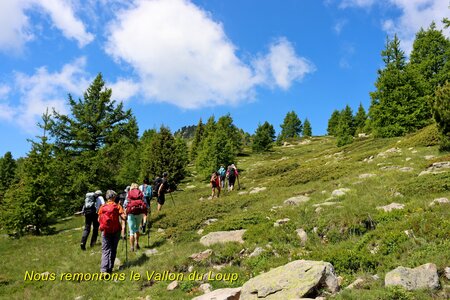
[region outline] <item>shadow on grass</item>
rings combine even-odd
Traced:
[[[137,258],[132,260],[129,260],[122,265],[120,266],[119,270],[123,270],[128,268],[137,266],[141,266],[150,259],[150,258],[143,253]]]

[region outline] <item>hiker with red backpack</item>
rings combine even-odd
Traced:
[[[102,255],[100,272],[111,274],[113,269],[117,251],[117,249],[121,234],[125,237],[126,216],[122,206],[115,202],[117,195],[113,190],[108,190],[106,194],[107,203],[101,206],[98,212],[98,221],[100,225],[100,230],[102,233]]]
[[[217,199],[220,195],[221,188],[220,183],[220,178],[218,172],[213,172],[210,180],[210,184],[212,189],[211,199],[214,198],[215,194],[215,190],[217,189]]]
[[[140,249],[139,242],[139,238],[140,234],[139,232],[139,228],[143,219],[144,215],[147,215],[147,206],[144,200],[144,196],[137,183],[132,183],[125,204],[125,206],[130,233],[130,239],[131,251]]]

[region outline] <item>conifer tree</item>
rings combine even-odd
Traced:
[[[233,120],[229,113],[228,115],[222,116],[218,119],[218,120],[216,124],[216,130],[218,131],[222,131],[227,137],[231,144],[233,153],[236,155],[241,151],[242,145],[242,137],[238,128],[233,124]]]
[[[364,132],[365,124],[366,126],[367,115],[361,102],[360,104],[357,113],[355,116],[354,120],[356,132],[354,133],[360,133]]]
[[[308,119],[306,118],[303,125],[303,136],[306,137],[311,137],[312,135],[312,130],[311,125]]]
[[[10,186],[13,182],[15,178],[15,174],[17,165],[15,160],[13,158],[12,154],[8,150],[2,158],[0,158],[0,204],[2,200],[5,192]]]
[[[199,146],[200,146],[204,136],[205,126],[202,122],[202,119],[200,118],[199,122],[195,130],[194,137],[191,145],[190,154],[190,159],[191,161],[195,161],[197,154]]]
[[[281,126],[282,129],[281,134],[281,139],[284,140],[286,139],[299,137],[301,132],[302,132],[302,126],[301,121],[298,117],[296,113],[293,111],[287,113]]]
[[[271,149],[274,141],[275,139],[275,131],[272,125],[266,121],[262,124],[263,125],[259,124],[255,132],[255,134],[253,138],[252,150],[255,152],[260,152],[267,151]]]
[[[434,100],[433,107],[433,115],[440,133],[441,142],[440,145],[440,151],[450,151],[450,108],[450,82],[446,82],[443,86],[438,88],[435,95]]]
[[[375,85],[377,90],[371,93],[371,104],[369,111],[370,122],[374,133],[378,136],[385,137],[399,136],[423,127],[429,124],[431,115],[429,105],[424,97],[427,83],[422,79],[417,69],[406,65],[406,61],[404,53],[400,48],[400,42],[396,35],[393,40],[387,40],[386,49],[382,51],[382,56],[385,63],[385,68],[378,71],[379,76]]]
[[[339,121],[338,126],[336,130],[337,136],[337,146],[339,147],[348,144],[352,143],[355,132],[354,122],[353,115],[352,111],[349,105],[345,105],[347,106],[340,112],[339,116]]]
[[[339,110],[334,110],[329,120],[328,121],[327,133],[332,136],[336,136],[337,132],[338,123],[339,123],[340,114]]]
[[[5,194],[4,212],[2,214],[2,221],[8,231],[19,235],[23,234],[28,230],[37,235],[48,232],[50,225],[54,222],[55,212],[58,206],[57,195],[57,179],[54,172],[55,168],[55,161],[53,155],[53,145],[49,143],[48,132],[50,125],[50,116],[48,111],[42,116],[42,123],[37,125],[43,129],[43,135],[38,137],[39,142],[31,141],[32,147],[24,162],[24,167],[19,175],[20,181],[12,186]]]

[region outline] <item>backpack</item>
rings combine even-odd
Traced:
[[[152,198],[152,186],[147,184],[148,185],[142,185],[142,190],[141,190],[143,193],[145,198]]]
[[[119,220],[119,216],[120,214],[118,205],[114,203],[108,203],[103,206],[102,209],[99,219],[100,226],[100,230],[104,232],[104,234],[112,234],[116,233],[121,230],[121,226]]]
[[[91,214],[96,212],[96,206],[95,208],[96,200],[95,193],[93,192],[87,192],[85,198],[85,203],[83,209],[84,214]]]
[[[126,208],[126,213],[135,215],[146,214],[147,212],[147,206],[143,200],[139,199],[140,200],[129,200],[129,201]]]
[[[221,167],[218,172],[219,172],[220,177],[223,178],[226,176],[226,172],[225,168],[223,168]]]
[[[235,169],[231,167],[229,168],[228,169],[228,178],[231,178],[232,179],[236,177]]]
[[[162,183],[162,178],[158,177],[154,180],[154,184],[152,189],[153,193],[152,191],[152,197],[157,197],[158,195],[158,191],[160,187],[160,186]]]

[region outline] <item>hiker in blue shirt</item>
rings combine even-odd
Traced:
[[[224,166],[225,165],[221,165],[218,171],[219,176],[220,180],[220,185],[222,189],[223,189],[225,185],[226,171],[226,170]]]

